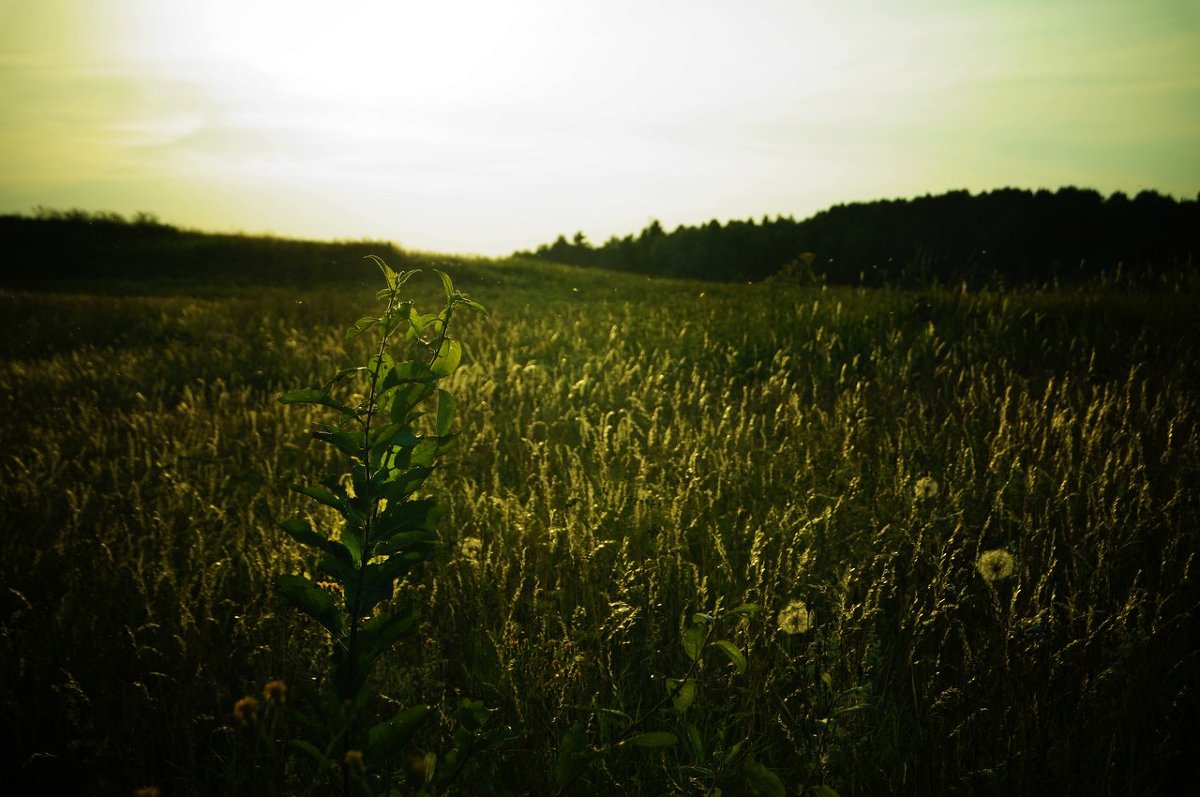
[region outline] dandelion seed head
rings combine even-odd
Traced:
[[[483,541],[479,538],[471,536],[463,538],[460,544],[460,552],[463,557],[473,562],[479,561],[483,547]]]
[[[811,628],[812,620],[812,615],[805,603],[798,600],[793,600],[780,610],[777,621],[779,630],[790,635],[805,633]]]
[[[939,488],[938,482],[930,476],[924,476],[916,481],[914,488],[917,499],[924,500],[934,498],[938,494]]]
[[[1015,566],[1014,558],[1009,552],[1003,549],[992,549],[981,554],[977,561],[977,569],[981,576],[989,583],[1012,576]]]

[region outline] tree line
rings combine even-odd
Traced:
[[[913,198],[836,205],[802,221],[786,216],[680,226],[668,233],[656,219],[640,232],[593,245],[582,232],[515,254],[570,264],[656,275],[726,281],[756,281],[775,275],[835,284],[895,284],[966,283],[975,285],[1077,282],[1122,272],[1143,274],[1192,270],[1200,250],[1200,197],[1182,200],[1145,190],[1133,197],[1117,192],[1106,198],[1094,190],[1069,187],[1055,191],[1006,188],[974,195],[964,190]]]

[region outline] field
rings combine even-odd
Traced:
[[[442,748],[460,695],[483,701],[508,736],[457,781],[455,794],[553,795],[560,743],[577,722],[595,746],[656,705],[691,665],[681,640],[693,614],[763,606],[724,632],[747,659],[744,673],[722,654],[702,658],[693,706],[654,712],[644,727],[676,733],[677,745],[622,748],[591,765],[571,787],[571,794],[772,794],[776,781],[790,794],[1170,794],[1195,779],[1200,752],[1200,584],[1200,351],[1194,290],[971,293],[806,287],[779,282],[731,286],[660,280],[517,261],[445,266],[492,315],[463,320],[464,365],[446,385],[458,400],[459,445],[428,487],[447,506],[440,552],[402,591],[422,606],[419,628],[374,674],[385,703],[433,705],[439,714],[413,742],[414,755]],[[346,342],[343,330],[372,307],[375,285],[322,289],[255,288],[109,293],[0,291],[3,507],[0,511],[0,699],[4,781],[21,793],[127,794],[153,783],[166,795],[295,794],[313,775],[303,756],[276,761],[232,715],[235,700],[278,678],[298,689],[321,671],[323,638],[308,619],[275,603],[271,579],[313,565],[278,523],[313,509],[288,487],[338,470],[331,450],[308,437],[320,413],[276,402],[283,391],[318,384],[367,353],[365,339]],[[433,301],[437,280],[422,276],[417,298]]]

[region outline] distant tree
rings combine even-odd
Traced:
[[[933,281],[985,285],[1087,279],[1119,267],[1144,269],[1190,267],[1200,251],[1200,200],[1178,200],[1147,190],[1132,199],[1118,193],[1106,199],[1096,190],[1068,186],[1055,191],[1006,188],[974,195],[964,189],[914,198],[835,205],[801,222],[786,216],[722,223],[715,219],[697,226],[682,225],[668,233],[655,218],[635,236],[613,237],[596,248],[579,232],[570,243],[562,235],[551,245],[538,247],[535,256],[571,263],[653,274],[715,280],[761,280],[794,263],[801,252],[813,253],[812,266],[828,283],[923,284]]]

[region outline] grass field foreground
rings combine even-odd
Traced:
[[[1200,593],[1195,574],[1200,524],[1200,392],[1194,294],[1102,291],[979,293],[804,288],[777,282],[738,286],[660,281],[516,261],[446,268],[493,316],[462,321],[466,365],[450,381],[459,402],[460,448],[431,482],[450,510],[441,525],[445,549],[408,589],[428,603],[419,637],[378,672],[379,690],[399,705],[451,706],[459,694],[484,700],[512,730],[512,742],[462,793],[550,794],[559,739],[578,720],[598,739],[611,730],[598,707],[638,717],[688,665],[679,637],[690,614],[754,601],[766,610],[735,629],[748,658],[746,674],[706,658],[679,746],[622,752],[587,770],[577,793],[738,793],[733,756],[751,754],[797,795],[825,785],[842,794],[1165,794],[1196,774]],[[286,389],[317,385],[348,360],[343,330],[369,306],[372,288],[296,292],[278,288],[194,296],[0,292],[3,506],[0,510],[0,682],[6,782],[116,795],[153,782],[172,795],[263,793],[263,774],[231,712],[235,700],[273,678],[303,685],[323,640],[292,612],[279,612],[269,589],[274,575],[312,566],[277,524],[309,508],[287,486],[333,472],[327,452],[306,436],[317,414],[276,403]],[[299,761],[272,786],[288,794],[308,776]],[[430,725],[414,753],[436,746],[449,718]],[[662,727],[684,728],[683,717],[663,716]]]

